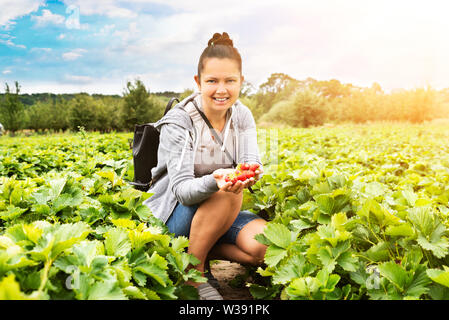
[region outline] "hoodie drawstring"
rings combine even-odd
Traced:
[[[185,153],[188,142],[189,135],[189,131],[187,130],[186,129],[185,140],[185,141],[181,156],[178,162],[177,168],[178,172],[181,168],[182,163]]]
[[[224,151],[226,143],[226,140],[228,136],[230,124],[232,119],[232,112],[231,115],[227,124],[226,127],[224,135],[223,144],[221,148],[221,151]]]

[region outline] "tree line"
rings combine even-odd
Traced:
[[[266,125],[275,124],[287,125],[293,127],[306,127],[320,125],[327,123],[364,123],[376,121],[395,121],[415,123],[420,123],[439,118],[448,118],[449,112],[449,88],[441,90],[436,90],[430,87],[407,90],[403,89],[386,93],[378,83],[373,83],[371,87],[360,87],[350,84],[344,84],[335,79],[321,81],[310,78],[303,80],[298,80],[282,73],[276,73],[271,75],[267,81],[259,86],[258,90],[241,98],[249,106],[253,113],[257,123]]]
[[[152,94],[146,88],[142,81],[137,79],[133,83],[128,80],[122,96],[114,95],[92,95],[85,93],[56,95],[52,94],[44,94],[28,95],[24,97],[20,93],[20,85],[16,80],[14,91],[6,84],[5,92],[0,99],[0,123],[12,134],[23,129],[33,130],[39,133],[65,131],[69,130],[76,131],[81,127],[89,131],[97,131],[104,132],[133,130],[135,124],[151,122],[160,118],[170,97],[179,93],[167,92]],[[32,100],[33,104],[23,102]]]
[[[267,126],[276,125],[285,125],[293,127],[306,127],[320,125],[327,123],[364,123],[372,121],[404,121],[418,123],[434,119],[447,117],[449,109],[449,89],[435,90],[430,87],[396,91],[388,93],[384,92],[380,85],[375,83],[370,87],[360,87],[350,84],[344,84],[335,79],[322,81],[311,78],[299,80],[282,73],[274,73],[256,89],[250,82],[244,82],[239,99],[250,108],[258,124]],[[194,91],[187,89],[180,93],[170,91],[151,93],[141,80],[137,79],[133,82],[128,81],[122,95],[108,95],[80,93],[76,94],[53,94],[49,93],[31,94],[20,94],[21,87],[16,80],[14,89],[5,83],[5,93],[0,95],[0,123],[12,134],[24,128],[38,132],[77,130],[81,125],[85,130],[105,132],[133,130],[135,124],[154,122],[160,118],[170,97],[182,99]]]

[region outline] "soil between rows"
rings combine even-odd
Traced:
[[[229,281],[233,280],[237,275],[244,274],[246,270],[245,267],[241,266],[240,264],[222,260],[217,260],[216,263],[211,264],[211,271],[214,276],[218,281],[221,287],[218,290],[223,297],[224,300],[254,300],[250,292],[249,293],[249,288],[245,287],[234,288],[229,285]]]

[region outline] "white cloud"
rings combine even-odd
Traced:
[[[195,84],[193,79],[193,75],[187,71],[183,69],[174,67],[170,67],[159,71],[128,73],[121,77],[117,77],[117,83],[125,85],[128,80],[132,82],[136,79],[140,79],[151,92],[160,92],[170,90],[180,92],[186,89],[192,89],[196,88],[196,84]],[[191,83],[186,83],[185,79],[191,79]]]
[[[12,25],[16,24],[11,20],[14,20],[38,10],[40,6],[44,5],[45,1],[43,0],[0,0],[0,8],[3,8],[0,11],[0,26],[6,27],[6,29],[10,29]]]
[[[97,93],[106,94],[121,94],[125,86],[124,82],[108,79],[93,79],[95,86],[90,82],[89,77],[84,79],[78,77],[85,77],[81,76],[66,75],[62,81],[20,81],[22,94],[29,93],[49,92],[57,94],[66,93],[74,93],[85,92],[91,94]]]
[[[213,33],[227,31],[242,55],[244,77],[256,86],[265,81],[272,72],[283,72],[298,79],[309,77],[322,80],[334,78],[357,85],[369,85],[376,80],[384,87],[406,87],[428,82],[449,86],[447,79],[449,72],[449,42],[445,41],[449,28],[447,4],[443,1],[387,0],[344,0],[336,2],[332,0],[246,0],[227,0],[226,5],[221,1],[191,0],[187,1],[177,0],[100,0],[96,1],[64,0],[66,6],[75,5],[82,19],[87,15],[100,15],[110,18],[100,30],[90,33],[108,40],[106,46],[88,48],[90,53],[81,61],[92,64],[91,68],[98,68],[92,61],[101,61],[101,66],[110,65],[113,76],[108,79],[109,85],[100,87],[104,89],[118,88],[119,94],[128,75],[140,74],[152,90],[181,90],[195,85],[193,78],[199,56]],[[77,60],[87,52],[83,49],[68,50],[61,56],[65,61]],[[169,7],[163,14],[151,14],[149,7],[154,4]],[[0,37],[2,44],[16,47],[14,38]],[[59,35],[58,39],[71,39],[74,34],[69,31]],[[13,19],[8,19],[3,24],[13,26]],[[6,13],[0,12],[0,26],[2,20]],[[18,0],[17,3],[28,3],[24,0]]]
[[[1,29],[7,31],[9,31],[13,29],[13,28],[16,24],[16,22],[14,21],[7,21],[7,22],[3,24],[5,25],[0,25]]]
[[[33,48],[29,51],[32,52],[44,52],[48,53],[52,52],[52,48],[40,48],[36,47],[34,48]]]
[[[42,15],[40,16],[32,16],[31,19],[36,22],[35,26],[38,27],[44,27],[48,25],[54,24],[55,25],[60,25],[64,24],[65,20],[65,17],[61,15],[55,14],[53,14],[50,10],[46,9],[42,9]]]
[[[129,9],[123,7],[123,2],[112,0],[99,0],[95,1],[75,0],[65,0],[64,3],[68,6],[73,6],[79,8],[80,15],[95,15],[93,14],[104,15],[113,18],[137,18],[138,14]]]
[[[108,35],[113,31],[111,30],[115,29],[115,24],[108,24],[104,26],[103,26],[98,33],[94,33],[93,36],[98,36],[103,37]]]
[[[62,54],[62,58],[67,61],[72,61],[77,59],[81,57],[83,53],[86,53],[87,51],[87,50],[79,48]]]
[[[91,83],[93,80],[94,79],[88,76],[72,75],[66,74],[64,77],[65,80],[70,83],[84,84]]]
[[[27,47],[24,45],[20,44],[16,44],[14,43],[9,39],[6,40],[0,39],[0,44],[4,44],[10,47],[21,48],[19,49],[24,49]]]
[[[2,71],[2,74],[6,74],[4,75],[9,74],[13,72],[9,69],[6,69]]]

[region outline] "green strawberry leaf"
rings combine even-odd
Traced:
[[[412,281],[408,285],[406,292],[407,296],[419,298],[421,297],[421,295],[425,294],[429,291],[429,287],[428,287],[431,282],[426,272],[426,267],[422,265],[420,265],[414,272]]]
[[[443,266],[444,270],[436,269],[427,269],[426,272],[429,278],[435,282],[449,288],[449,269],[447,266]]]
[[[11,274],[1,279],[0,284],[0,300],[29,300],[34,299],[30,296],[28,296],[20,290],[20,286],[19,284],[15,279],[15,278],[14,274]]]
[[[409,223],[402,223],[404,224],[396,225],[392,225],[388,226],[385,232],[386,235],[394,236],[411,237],[415,235],[414,231],[412,227]]]
[[[106,253],[111,256],[124,257],[131,249],[131,242],[129,238],[128,233],[123,229],[119,228],[115,228],[108,231],[105,235],[105,242],[104,240],[105,245]]]
[[[265,254],[264,261],[269,267],[273,267],[277,265],[283,258],[287,256],[288,252],[283,248],[274,245],[270,245],[267,249]]]
[[[265,228],[264,233],[265,237],[274,244],[278,247],[284,248],[284,249],[288,247],[292,240],[292,235],[289,229],[284,225],[276,223],[268,223]]]
[[[272,284],[286,284],[290,282],[295,278],[304,277],[302,276],[310,275],[315,269],[314,265],[307,262],[305,257],[302,255],[296,255],[290,256],[287,261],[277,268],[276,272],[272,275]]]
[[[408,276],[406,271],[394,262],[390,261],[379,265],[378,269],[381,275],[385,277],[395,285],[401,292],[405,291],[407,283],[407,280]]]
[[[97,282],[89,288],[88,295],[88,300],[127,300],[126,296],[116,281],[107,281],[103,282]]]

